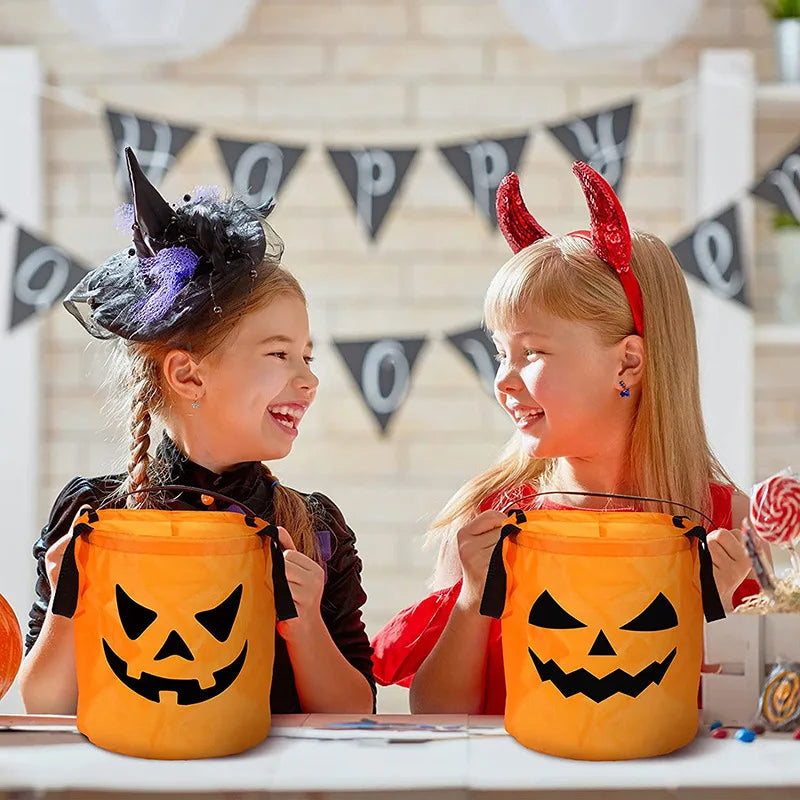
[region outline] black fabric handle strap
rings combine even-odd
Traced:
[[[502,527],[499,538],[492,552],[483,591],[479,614],[497,619],[501,617],[505,607],[507,584],[507,578],[503,558],[503,544],[506,538],[519,532],[520,528],[516,524],[508,523]],[[524,512],[517,510],[511,510],[508,515],[515,514],[518,525],[524,523],[526,519]]]
[[[278,528],[274,525],[270,525],[258,534],[268,536],[270,540],[270,548],[272,567],[272,578],[277,620],[282,621],[297,618],[298,614],[290,589],[286,575],[284,556],[278,540]]]
[[[713,564],[707,541],[707,531],[701,526],[695,526],[684,535],[690,539],[696,539],[697,543],[700,567],[701,592],[704,615],[707,622],[717,621],[726,617],[716,584],[713,572]]]
[[[73,527],[72,534],[64,553],[52,604],[52,610],[54,614],[70,618],[75,614],[79,589],[79,577],[75,560],[75,543],[76,537],[92,532],[92,527],[85,523],[79,523]]]

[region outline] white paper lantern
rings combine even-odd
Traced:
[[[113,50],[121,55],[147,61],[175,61],[196,56],[218,46],[242,29],[257,0],[51,0],[52,9],[64,23],[83,40],[96,47]]]
[[[500,4],[525,37],[548,51],[573,56],[619,60],[637,60],[653,55],[687,30],[699,10],[701,0],[500,0]]]

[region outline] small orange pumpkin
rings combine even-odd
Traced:
[[[4,696],[14,682],[22,661],[22,637],[20,627],[14,611],[4,597],[0,594],[0,699]]]

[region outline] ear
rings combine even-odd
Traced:
[[[168,351],[163,363],[164,378],[169,389],[176,395],[191,401],[195,401],[201,397],[204,391],[204,383],[198,365],[186,350],[175,349]]]
[[[637,335],[629,335],[619,343],[619,366],[616,381],[623,381],[629,388],[641,384],[645,356],[644,349],[644,341],[642,337]]]

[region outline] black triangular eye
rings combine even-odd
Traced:
[[[678,625],[677,615],[673,606],[663,593],[659,594],[642,613],[621,628],[621,630],[646,632],[670,629]]]
[[[125,634],[132,640],[136,640],[157,618],[156,612],[138,603],[128,596],[121,586],[116,584],[116,599],[119,616]]]
[[[553,629],[573,629],[586,627],[586,625],[569,614],[554,600],[548,592],[544,591],[533,604],[529,616],[529,624],[539,627]]]
[[[214,608],[194,614],[197,621],[216,639],[221,642],[226,641],[230,634],[238,612],[242,594],[242,585],[240,583],[224,601]]]

